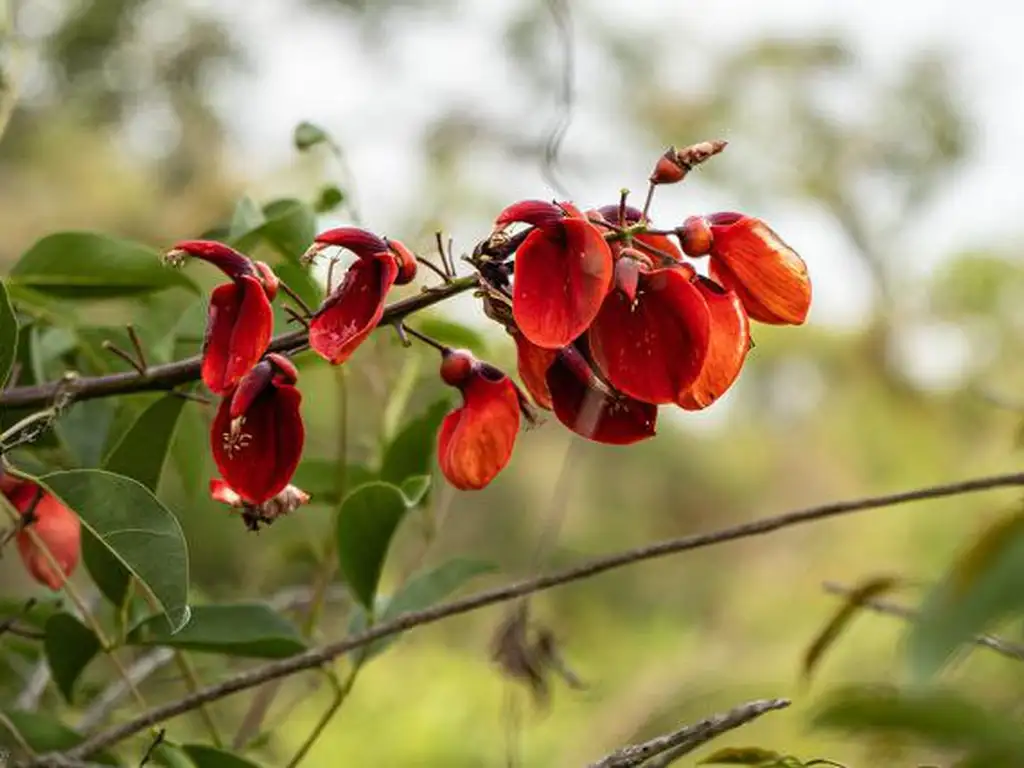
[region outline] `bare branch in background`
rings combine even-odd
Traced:
[[[715,715],[697,723],[641,743],[623,748],[589,765],[588,768],[664,768],[674,761],[724,733],[742,726],[767,713],[788,707],[791,702],[785,699],[754,700],[724,713]],[[650,763],[651,758],[659,758]]]

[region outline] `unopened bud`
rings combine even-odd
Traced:
[[[681,226],[675,229],[675,233],[679,240],[683,251],[687,256],[695,257],[707,255],[711,250],[713,238],[711,227],[705,217],[698,216],[691,216],[685,220]]]
[[[655,184],[670,184],[679,182],[684,178],[689,169],[680,163],[677,158],[677,154],[675,149],[670,147],[658,160],[649,178],[650,183]]]

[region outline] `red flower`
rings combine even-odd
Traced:
[[[557,205],[541,201],[522,201],[506,208],[495,221],[499,230],[514,222],[528,223],[534,227],[516,251],[513,288],[513,315],[520,330],[536,346],[555,349],[567,345],[585,331],[597,314],[610,285],[612,276],[612,253],[600,230],[568,204]]]
[[[268,265],[252,260],[226,245],[214,241],[195,240],[179,242],[165,256],[166,262],[179,266],[188,255],[209,262],[223,271],[233,282],[215,288],[210,297],[207,325],[202,350],[202,378],[207,387],[216,394],[226,394],[260,360],[270,341],[273,330],[273,314],[270,302],[276,297],[279,281]]]
[[[596,442],[617,445],[631,444],[655,435],[657,406],[631,398],[616,391],[599,379],[582,353],[573,345],[560,350],[545,376],[557,419],[574,432]]]
[[[647,233],[632,234],[632,239],[650,247],[645,249],[639,246],[637,248],[652,258],[659,257],[665,260],[682,261],[683,255],[678,245],[667,235]],[[640,221],[642,213],[639,209],[631,206],[625,206],[622,210],[625,219],[624,223],[620,225],[620,205],[610,204],[588,212],[588,219],[597,216],[606,221],[617,226],[634,226]],[[611,248],[616,256],[623,246],[620,241],[612,241]]]
[[[546,379],[547,372],[557,356],[558,351],[537,346],[531,342],[517,329],[513,327],[508,329],[515,342],[517,351],[517,365],[520,378],[524,386],[536,405],[547,410],[552,410],[552,400]]]
[[[653,270],[640,261],[642,254],[626,248],[616,263],[616,286],[608,295],[588,334],[592,358],[604,376],[614,388],[636,399],[655,404],[672,403],[698,379],[708,351],[710,330],[710,312],[701,292],[691,283],[695,273],[690,267],[683,265]]]
[[[707,407],[717,400],[736,380],[750,348],[750,336],[749,319],[738,296],[735,292],[724,289],[708,278],[698,277],[694,284],[703,296],[710,313],[710,336],[707,354],[699,375],[690,387],[681,393],[676,401],[685,410],[699,410]]]
[[[17,533],[16,540],[18,552],[29,574],[38,582],[55,591],[59,590],[78,565],[80,542],[80,521],[76,514],[61,503],[58,499],[34,482],[0,473],[0,490],[22,516],[30,513],[31,519],[25,528]],[[49,552],[60,570],[55,570],[42,550],[38,547],[29,533],[30,528]]]
[[[243,518],[250,529],[257,530],[260,523],[271,524],[278,518],[289,514],[310,501],[310,495],[294,485],[288,484],[274,496],[261,504],[254,506],[246,502],[244,498],[224,480],[218,478],[210,479],[209,487],[211,498],[236,509],[241,509]]]
[[[684,252],[691,256],[710,255],[709,275],[723,286],[736,292],[750,317],[763,323],[799,325],[805,321],[811,303],[811,285],[805,264],[798,254],[761,220],[733,212],[722,212],[703,217],[689,217],[678,231]]]
[[[295,387],[297,372],[291,361],[273,352],[252,369],[229,396],[224,397],[214,419],[211,432],[211,446],[214,458],[223,479],[247,504],[258,506],[274,497],[288,485],[300,460],[304,439],[304,429],[300,414],[301,395]]]
[[[310,259],[328,246],[346,247],[358,257],[349,268],[341,284],[331,292],[310,321],[310,347],[323,358],[336,365],[345,362],[379,322],[383,314],[386,296],[392,285],[407,283],[414,278],[416,271],[415,257],[404,245],[396,241],[388,241],[362,229],[343,227],[320,233],[305,258]]]
[[[438,433],[438,458],[443,474],[454,487],[463,490],[475,490],[487,486],[507,464],[511,457],[521,419],[521,397],[514,383],[502,372],[489,364],[478,361],[466,350],[447,350],[440,369],[444,382],[462,391],[463,405],[446,415]]]

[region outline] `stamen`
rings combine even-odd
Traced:
[[[189,255],[187,252],[182,249],[172,249],[164,254],[163,260],[166,265],[176,268],[179,268],[183,266]]]
[[[241,416],[231,420],[230,431],[223,434],[223,445],[228,456],[233,458],[235,453],[244,449],[252,442],[252,434],[240,431],[245,421],[245,417]]]

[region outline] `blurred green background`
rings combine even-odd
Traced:
[[[487,233],[494,214],[513,199],[567,195],[586,206],[613,202],[624,185],[642,196],[648,169],[665,146],[723,137],[731,147],[679,187],[662,190],[653,209],[656,223],[671,227],[689,214],[736,208],[767,219],[807,260],[816,293],[810,321],[803,329],[755,327],[756,347],[735,389],[707,414],[662,413],[658,438],[627,450],[581,443],[553,421],[522,434],[511,466],[485,492],[435,494],[431,520],[407,520],[384,578],[388,586],[419,565],[459,554],[494,561],[494,584],[656,539],[712,529],[806,505],[1001,471],[1017,465],[1024,356],[1024,270],[1019,256],[1022,105],[1006,98],[1023,55],[1008,29],[959,29],[952,3],[858,4],[575,2],[567,26],[558,23],[563,4],[535,1],[302,0],[211,4],[146,0],[21,2],[4,50],[7,130],[0,148],[0,264],[8,266],[36,239],[57,229],[98,229],[164,247],[225,222],[239,197],[312,196],[323,183],[338,183],[350,204],[320,221],[322,228],[353,220],[426,252],[440,226],[464,252]],[[861,765],[877,764],[877,747],[809,731],[805,715],[833,684],[898,679],[900,624],[891,618],[860,616],[807,687],[799,678],[800,655],[837,605],[820,585],[886,573],[934,579],[966,540],[1007,509],[1014,494],[996,493],[866,513],[632,567],[541,595],[532,602],[534,618],[554,629],[566,660],[588,687],[576,692],[555,681],[550,706],[539,709],[489,662],[489,639],[505,614],[495,608],[416,631],[365,670],[347,703],[305,762],[310,766],[571,766],[752,697],[793,697],[795,706],[718,740]],[[323,541],[331,508],[317,504],[255,537],[201,494],[171,480],[161,492],[183,519],[197,593],[211,598],[266,597],[314,578],[308,552]],[[371,457],[397,380],[417,381],[407,412],[414,414],[442,394],[431,355],[381,333],[347,364],[349,462]],[[290,680],[271,711],[264,764],[283,765],[315,723],[329,699],[319,678]],[[301,378],[311,460],[337,456],[341,414],[336,371],[304,357]],[[998,706],[1020,708],[1023,671],[1004,659],[977,657],[949,674],[967,690]],[[477,328],[489,360],[512,370],[514,348],[465,296],[437,315]],[[330,130],[344,154],[294,152],[290,131],[306,118]],[[346,627],[345,602],[331,603],[317,636],[338,638]],[[149,679],[143,689],[157,699],[180,686],[172,666]],[[548,139],[564,117],[568,127],[555,162],[545,160]],[[238,719],[247,702],[238,696],[214,708],[227,723]],[[30,591],[10,559],[0,564],[4,586]],[[196,657],[202,678],[213,681],[226,667],[214,657]],[[926,753],[885,752],[909,765]],[[548,527],[553,511],[565,520],[556,538]],[[172,727],[202,733],[188,717]],[[201,441],[202,411],[191,426]]]

